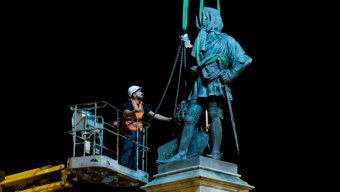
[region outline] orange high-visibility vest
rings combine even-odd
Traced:
[[[124,124],[125,128],[126,128],[131,131],[136,131],[138,126],[140,132],[141,130],[142,132],[143,126],[142,122],[141,120],[143,116],[144,112],[143,107],[143,105],[141,101],[138,106],[136,100],[132,99],[131,99],[133,106],[134,109],[140,111],[135,113],[135,117],[126,117],[124,120]]]

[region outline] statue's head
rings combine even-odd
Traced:
[[[221,31],[223,28],[224,27],[222,19],[219,11],[218,10],[211,7],[204,7],[202,11],[202,23],[199,22],[199,18],[197,16],[196,19],[196,24],[199,29],[204,28],[208,32],[212,30]]]

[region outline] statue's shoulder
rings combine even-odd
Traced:
[[[223,33],[223,39],[224,39],[229,42],[234,42],[237,40],[233,39],[235,38],[225,33]]]
[[[225,33],[221,33],[219,36],[219,41],[222,43],[231,43],[235,41],[235,39],[231,36]]]

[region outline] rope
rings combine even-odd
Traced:
[[[186,49],[184,45],[183,47],[183,41],[186,43],[188,39],[187,35],[185,32],[187,29],[188,8],[188,6],[189,0],[183,0],[182,25],[183,34],[185,34],[181,36],[181,42],[178,48],[172,71],[170,76],[166,87],[159,104],[158,105],[156,109],[154,114],[147,123],[150,123],[153,119],[154,117],[157,113],[162,103],[167,92],[172,78],[177,64],[179,55],[181,55],[181,59],[179,73],[177,87],[175,101],[173,115],[175,116],[178,99],[181,77],[183,62],[184,64],[184,68],[186,68]],[[202,25],[202,12],[204,4],[204,0],[200,0],[199,14],[199,24]],[[200,62],[199,54],[200,50],[200,46],[197,46],[198,51],[195,52],[197,53],[196,58],[199,65]],[[220,10],[220,4],[219,0],[217,0],[217,8],[219,12]],[[181,49],[182,50],[182,54],[180,54]],[[186,87],[186,83],[185,81],[185,85]],[[200,38],[200,36],[197,37]]]
[[[175,103],[173,113],[173,117],[175,117],[177,104],[178,100],[179,90],[181,78],[181,76],[182,72],[181,74],[183,63],[183,59],[185,62],[184,57],[186,48],[183,45],[182,47],[182,52],[181,56],[180,65],[178,79],[177,88],[176,92]]]
[[[178,59],[180,51],[183,45],[183,44],[182,40],[180,44],[178,47],[177,53],[176,56],[172,70],[171,74],[166,87],[160,102],[155,111],[154,114],[147,123],[150,123],[153,119],[160,107],[168,90],[170,83],[174,73],[175,68],[177,64]]]

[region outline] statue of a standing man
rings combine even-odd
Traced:
[[[194,43],[191,55],[197,59],[196,65],[190,68],[194,76],[193,86],[188,97],[189,104],[187,113],[184,118],[184,123],[178,151],[175,155],[168,159],[162,160],[158,163],[166,163],[178,160],[186,159],[189,146],[193,137],[195,127],[204,110],[207,109],[210,121],[210,133],[211,151],[207,156],[214,159],[220,159],[222,155],[220,150],[222,140],[221,103],[226,101],[231,96],[229,91],[229,84],[236,79],[243,70],[253,61],[245,52],[237,41],[232,37],[222,32],[223,24],[221,16],[219,11],[210,7],[204,7],[202,13],[202,21],[196,20],[196,25],[200,31]]]

